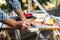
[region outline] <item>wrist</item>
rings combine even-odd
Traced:
[[[15,27],[17,28],[18,24],[19,24],[17,20],[16,23]]]
[[[26,18],[22,18],[22,21],[28,20]]]
[[[17,21],[16,26],[16,28],[20,29],[22,27],[22,23],[24,22],[20,21]]]

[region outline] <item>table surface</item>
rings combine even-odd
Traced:
[[[56,22],[54,22],[53,26],[43,25],[38,25],[38,24],[35,26],[31,26],[31,28],[38,28],[42,30],[60,30],[60,24]],[[4,28],[1,29],[12,29],[12,28],[6,25],[6,27]]]

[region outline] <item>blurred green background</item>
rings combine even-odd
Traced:
[[[0,0],[0,8],[8,13],[12,11],[9,7],[10,6],[6,3],[5,2],[4,4],[5,0]],[[27,9],[28,5],[28,0],[18,0],[21,2],[22,8],[23,10]],[[57,0],[38,0],[38,2],[42,5],[44,4],[42,3],[47,4],[47,2],[54,3],[55,5]],[[34,9],[38,9],[38,7],[35,7],[34,3],[35,4],[32,0],[33,4],[33,6],[31,6],[36,8]],[[57,7],[60,3],[60,0],[58,0],[57,5]]]

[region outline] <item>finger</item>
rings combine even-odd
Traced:
[[[23,22],[28,26],[30,26],[30,23],[26,22]]]
[[[25,27],[23,27],[22,26],[21,31],[24,31],[25,29]]]
[[[23,24],[24,27],[28,28],[30,27],[25,24]]]
[[[25,30],[28,30],[30,28],[25,27]]]
[[[28,30],[28,26],[26,24],[22,24],[22,28],[21,29],[22,31],[26,29],[27,28]]]

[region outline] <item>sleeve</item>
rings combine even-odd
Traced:
[[[8,18],[5,12],[0,9],[0,21],[6,20]]]
[[[12,10],[21,9],[21,3],[17,0],[6,0],[6,1],[9,5]]]

